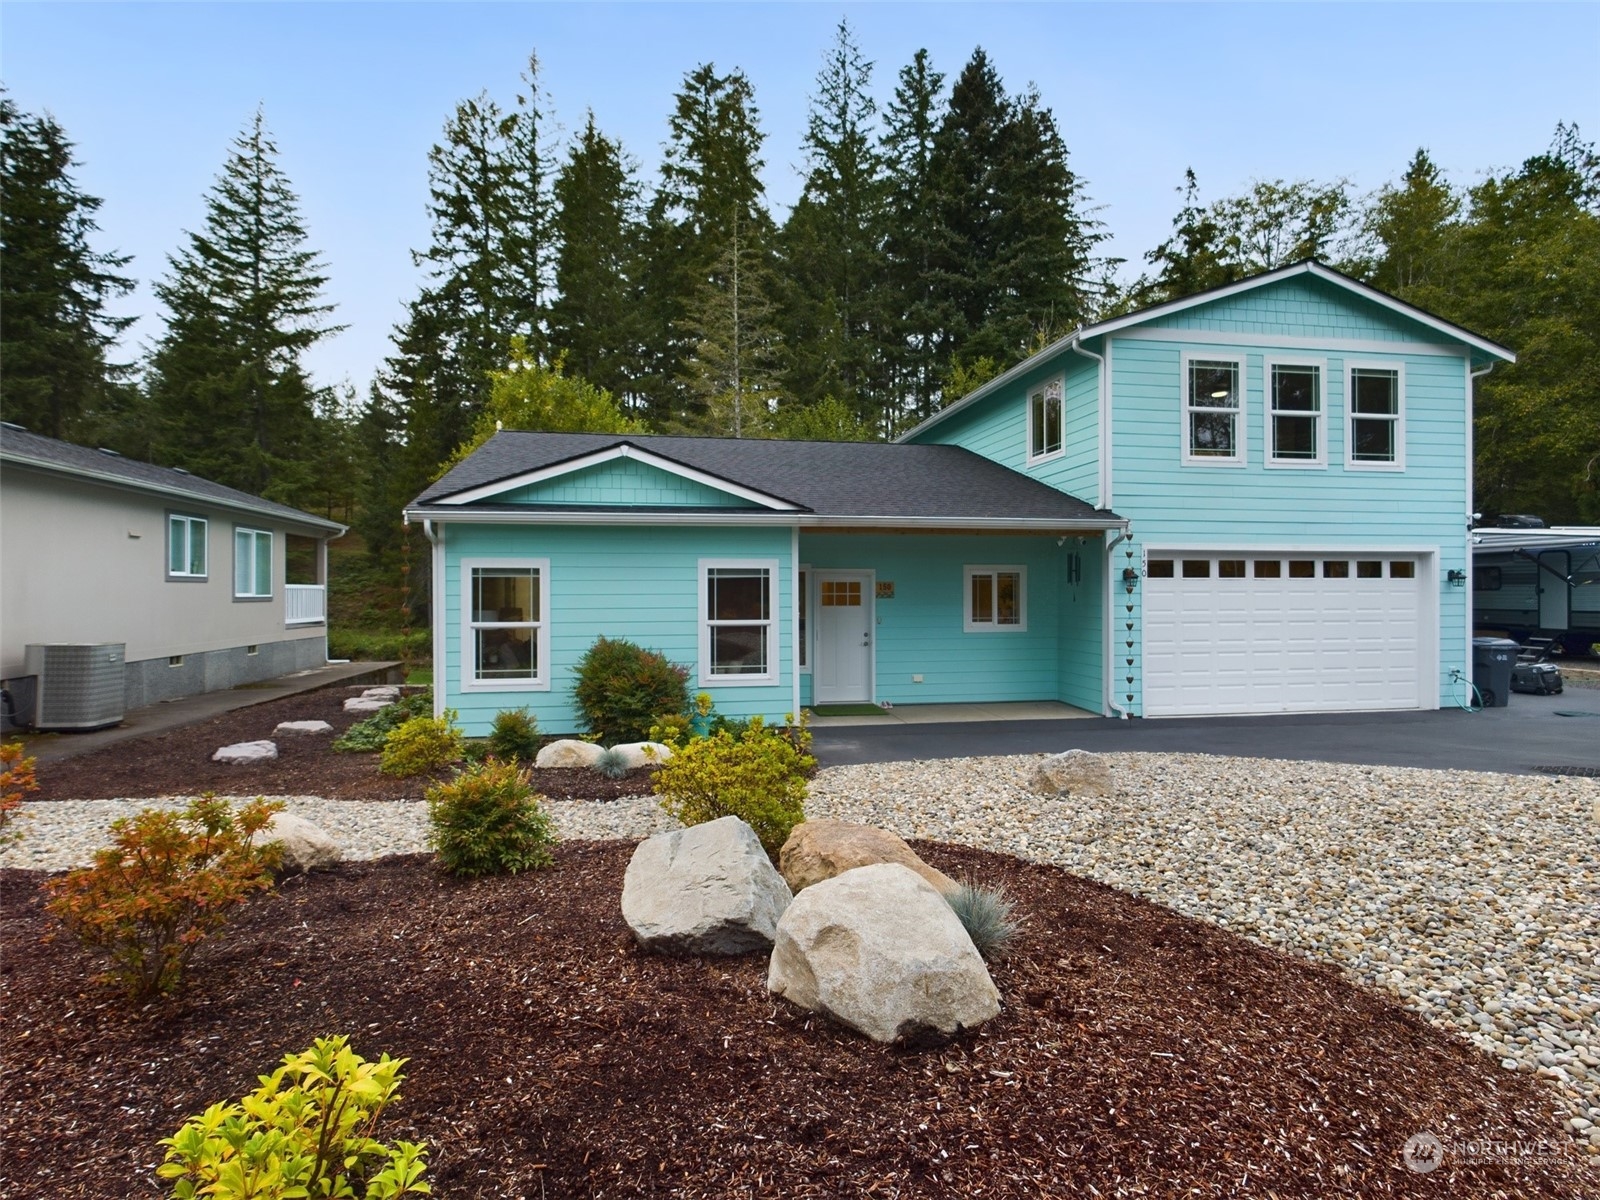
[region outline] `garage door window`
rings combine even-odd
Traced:
[[[1295,560],[1290,562],[1288,574],[1290,579],[1311,579],[1316,577],[1316,562],[1307,560]]]
[[[1397,561],[1390,561],[1389,568],[1389,574],[1391,578],[1399,578],[1410,579],[1415,577],[1415,563],[1410,561]]]
[[[1280,578],[1282,573],[1281,569],[1282,565],[1279,560],[1256,560],[1253,565],[1255,578]]]
[[[1320,365],[1307,363],[1272,362],[1267,365],[1268,377],[1268,466],[1318,467],[1326,464],[1323,425],[1322,369]]]
[[[1323,578],[1348,578],[1350,573],[1348,560],[1326,560],[1323,564]]]

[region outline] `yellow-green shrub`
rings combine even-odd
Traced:
[[[432,772],[459,760],[464,752],[463,735],[455,726],[456,711],[447,709],[440,718],[418,716],[406,721],[389,734],[380,755],[380,769],[384,774],[406,777]]]
[[[326,1200],[361,1197],[372,1200],[431,1194],[431,1187],[420,1179],[426,1169],[424,1145],[399,1141],[390,1147],[370,1136],[382,1111],[397,1096],[404,1060],[383,1056],[373,1064],[351,1051],[346,1037],[318,1038],[307,1052],[286,1055],[281,1066],[240,1103],[219,1103],[187,1121],[173,1137],[160,1139],[167,1152],[157,1176],[173,1182],[173,1200],[195,1200],[203,1196],[221,1200]]]
[[[465,877],[516,872],[551,865],[550,846],[556,841],[551,825],[530,785],[527,771],[512,763],[492,759],[459,774],[453,781],[435,786],[427,792],[430,826],[429,841],[446,871]]]
[[[654,774],[654,788],[664,811],[688,826],[734,814],[751,826],[770,855],[776,855],[794,826],[804,820],[803,804],[807,790],[806,778],[816,762],[808,753],[811,737],[804,720],[788,729],[770,728],[757,716],[738,737],[725,728],[702,738],[672,745],[674,753]]]

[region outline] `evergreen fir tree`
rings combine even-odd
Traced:
[[[737,438],[769,435],[780,396],[778,377],[780,339],[775,326],[765,259],[759,246],[743,239],[738,221],[731,226],[728,245],[688,307],[684,328],[694,341],[694,352],[685,364],[684,377],[693,406],[682,424],[692,431]]]
[[[572,147],[554,182],[555,227],[558,244],[554,271],[556,295],[549,312],[549,340],[552,352],[565,369],[619,397],[637,396],[643,330],[635,281],[641,235],[640,190],[633,167],[618,144],[599,133],[591,110],[584,130]]]
[[[885,415],[886,433],[926,418],[937,411],[943,360],[938,335],[954,317],[949,300],[935,284],[933,262],[945,252],[947,236],[940,220],[934,142],[942,120],[943,75],[933,70],[926,49],[918,49],[911,63],[901,70],[893,99],[888,108],[882,147],[888,174],[885,262],[889,316],[880,335],[887,367],[891,375],[892,409]]]
[[[75,164],[72,144],[54,119],[21,113],[11,99],[0,92],[0,362],[0,416],[44,435],[72,440],[90,436],[127,397],[117,381],[127,369],[107,362],[107,355],[131,320],[107,314],[106,303],[132,289],[134,281],[117,274],[131,259],[91,248],[91,239],[98,229],[94,216],[103,201],[80,191],[70,173]]]
[[[208,199],[203,231],[189,234],[188,245],[171,257],[169,274],[155,289],[167,310],[166,329],[151,357],[148,390],[158,423],[157,448],[161,459],[232,487],[290,501],[309,478],[305,463],[314,434],[316,392],[300,363],[304,352],[339,328],[323,323],[332,306],[320,302],[325,280],[318,254],[309,248],[296,197],[278,164],[278,152],[259,110],[238,138]]]

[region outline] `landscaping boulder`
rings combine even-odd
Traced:
[[[534,762],[537,768],[567,768],[592,767],[603,752],[602,748],[595,744],[574,739],[554,741],[540,749]]]
[[[914,871],[943,895],[957,890],[957,882],[919,858],[899,836],[880,828],[840,821],[817,820],[804,822],[794,828],[780,851],[779,864],[782,875],[794,893],[858,867],[884,863],[897,863]]]
[[[658,742],[645,741],[619,744],[612,748],[616,752],[622,756],[629,769],[658,765],[672,757],[673,752],[670,747]]]
[[[919,1044],[952,1036],[996,1016],[1000,998],[982,959],[956,915],[936,889],[908,867],[893,862],[857,868],[818,883],[796,896],[778,924],[768,976],[768,990],[809,1011],[821,1013],[880,1042]]]
[[[343,857],[341,848],[323,829],[307,819],[291,813],[280,812],[275,814],[260,837],[261,843],[280,842],[283,850],[282,870],[288,874],[303,873],[318,868],[338,864]]]
[[[212,756],[213,761],[222,763],[239,765],[257,763],[276,759],[279,755],[275,743],[269,740],[260,740],[233,744],[219,748]]]
[[[274,736],[303,736],[329,734],[333,731],[332,725],[326,721],[318,720],[280,722],[273,731]]]
[[[790,891],[769,860],[751,826],[730,815],[714,821],[650,837],[640,844],[626,869],[622,897],[622,912],[642,948],[662,952],[688,954],[738,954],[770,947],[778,921],[791,901]]]
[[[393,703],[393,699],[361,696],[346,699],[343,704],[343,711],[349,713],[360,713],[369,714],[377,712]]]
[[[1073,749],[1044,760],[1034,768],[1028,780],[1028,789],[1037,794],[1052,797],[1087,797],[1114,798],[1115,790],[1109,764],[1102,755],[1079,749]]]

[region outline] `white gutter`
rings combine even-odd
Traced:
[[[449,513],[434,509],[406,509],[403,515],[407,521],[415,518],[442,525],[450,523],[555,525],[663,526],[767,526],[813,528],[944,530],[948,529],[1049,534],[1092,532],[1126,528],[1127,522],[1120,518],[1005,518],[877,516],[830,516],[756,512],[732,513],[681,512],[639,513],[594,509],[570,512],[489,511],[472,508]]]
[[[1073,334],[1068,349],[1097,363],[1097,406],[1099,457],[1099,469],[1095,502],[1096,508],[1109,509],[1109,497],[1111,490],[1111,430],[1106,357],[1082,347],[1079,334]]]
[[[1114,598],[1116,577],[1111,553],[1119,543],[1131,536],[1125,522],[1122,532],[1106,545],[1106,556],[1107,584],[1104,596],[1104,683],[1106,690],[1107,705],[1123,719],[1130,719],[1131,715],[1116,699],[1117,690],[1114,686]],[[1142,636],[1140,642],[1142,649]]]

